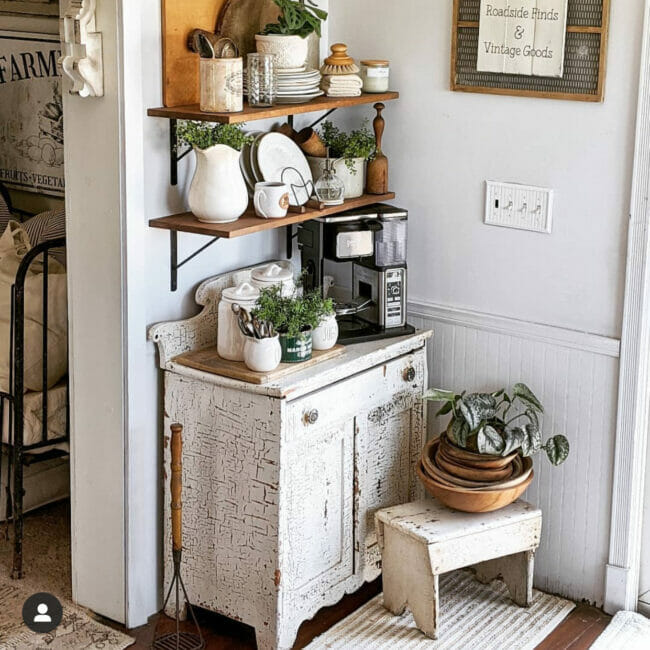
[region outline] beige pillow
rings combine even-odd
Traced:
[[[0,391],[9,392],[11,311],[11,288],[22,260],[31,247],[28,236],[18,222],[10,221],[0,240]],[[43,318],[42,310],[43,298],[43,259],[40,255],[30,266],[25,282],[25,295],[24,390],[43,391],[42,379],[43,367],[42,360]],[[48,364],[47,387],[52,387],[61,380],[67,371],[67,297],[66,276],[64,268],[56,260],[48,259],[48,330],[47,334]]]

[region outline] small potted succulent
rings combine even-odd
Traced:
[[[266,53],[275,55],[275,66],[280,69],[293,69],[302,67],[307,59],[309,48],[308,36],[315,33],[320,38],[322,22],[327,19],[327,12],[319,8],[313,0],[273,0],[282,12],[276,23],[267,24],[261,34],[256,35],[256,45],[258,53]]]
[[[190,209],[199,221],[210,223],[225,223],[235,221],[246,211],[249,201],[248,191],[239,165],[240,153],[243,146],[253,140],[244,133],[241,125],[216,124],[186,121],[178,125],[178,140],[192,146],[196,157],[196,169],[190,188],[188,199]]]
[[[299,363],[311,359],[313,347],[313,330],[319,326],[322,314],[322,308],[311,294],[302,295],[298,291],[290,296],[282,296],[282,289],[276,286],[260,290],[258,306],[253,312],[253,316],[259,320],[272,323],[275,330],[279,333],[282,350],[282,363]]]
[[[320,136],[328,150],[331,157],[335,159],[334,166],[334,171],[345,187],[344,199],[356,198],[363,195],[365,186],[367,161],[372,158],[376,150],[376,139],[367,126],[369,121],[365,120],[360,128],[346,133],[329,121],[325,121],[320,129]],[[317,180],[324,174],[327,163],[327,158],[307,157],[315,180]]]

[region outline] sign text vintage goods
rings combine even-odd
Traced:
[[[477,71],[550,77],[562,77],[563,73],[567,10],[568,0],[481,0]]]

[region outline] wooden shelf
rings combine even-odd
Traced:
[[[346,211],[394,199],[396,195],[392,192],[382,195],[373,195],[365,194],[361,197],[345,201],[343,205],[327,207],[323,209],[319,209],[307,207],[304,213],[289,213],[286,217],[278,219],[264,219],[256,216],[253,209],[249,208],[245,214],[235,222],[223,224],[214,224],[202,223],[190,212],[149,220],[150,227],[173,231],[190,233],[230,239],[263,231],[270,230],[299,223],[320,217],[333,215]]]
[[[268,108],[250,108],[246,102],[243,111],[238,113],[210,113],[201,111],[198,104],[168,108],[164,107],[152,108],[147,111],[148,116],[172,119],[193,120],[231,124],[273,118],[282,117],[319,111],[329,111],[339,108],[368,104],[393,100],[399,98],[399,93],[395,92],[385,93],[364,93],[359,97],[337,98],[322,97],[303,104],[278,105]]]

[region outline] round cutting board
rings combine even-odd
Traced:
[[[240,55],[244,56],[249,53],[256,52],[255,36],[268,24],[276,21],[280,13],[278,6],[271,0],[226,0],[218,17],[216,28],[217,33],[233,39],[239,47]]]

